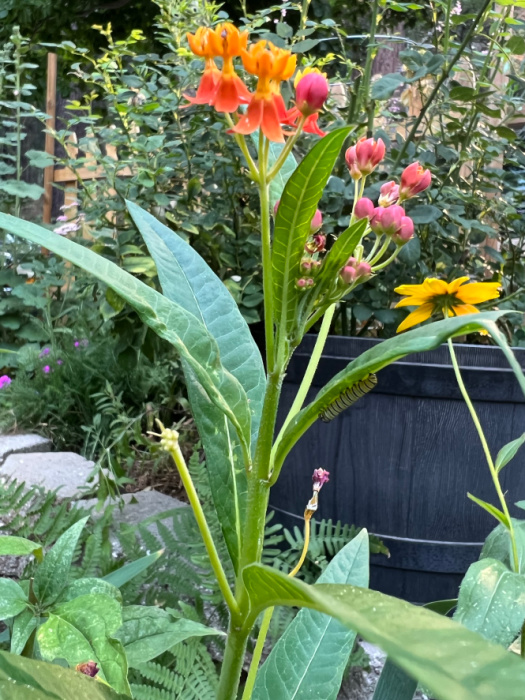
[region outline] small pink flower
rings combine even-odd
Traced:
[[[42,358],[50,354],[51,351],[49,347],[44,347],[40,353],[39,354],[39,358]]]
[[[49,374],[51,371],[51,367],[49,365],[45,365],[42,369],[42,370],[45,374]]]
[[[370,175],[384,158],[386,150],[384,142],[379,138],[376,142],[373,138],[367,139],[363,137],[353,146],[346,150],[345,159],[351,175],[353,179],[358,180],[365,176]]]
[[[10,377],[7,375],[3,375],[1,376],[0,377],[0,389],[2,389],[6,386],[10,385],[12,381]]]
[[[326,236],[319,234],[315,234],[312,239],[305,244],[305,251],[311,254],[322,252],[325,250],[326,240]]]
[[[354,214],[357,220],[365,219],[365,218],[370,220],[374,213],[375,208],[373,203],[370,199],[366,198],[361,198],[356,204],[354,210]]]
[[[391,238],[399,245],[403,245],[413,238],[414,232],[414,224],[412,219],[408,216],[404,216],[401,220],[401,224],[399,229]]]
[[[310,229],[311,233],[315,233],[321,228],[323,223],[323,219],[322,212],[318,209],[317,209],[310,223]]]
[[[69,219],[67,215],[61,215],[57,217],[57,221],[63,222],[67,222]]]
[[[406,167],[401,176],[400,197],[400,201],[406,200],[415,196],[427,188],[428,188],[431,182],[431,174],[429,170],[425,170],[418,162],[415,162]]]
[[[307,117],[319,111],[323,106],[329,94],[329,86],[327,80],[321,73],[312,72],[303,76],[299,81],[296,88],[296,106],[303,116]]]
[[[63,361],[62,359],[58,359],[57,361],[57,365],[63,365]]]
[[[372,271],[370,264],[365,261],[358,262],[356,258],[350,257],[340,273],[341,278],[345,284],[350,284],[360,278],[365,278],[370,275]]]
[[[399,197],[399,186],[394,181],[390,181],[383,184],[380,189],[380,196],[378,201],[379,207],[386,207],[390,206],[398,201]]]
[[[324,484],[328,482],[330,474],[327,470],[320,468],[314,470],[312,479],[313,481],[313,491],[319,492]]]
[[[377,234],[386,234],[392,237],[400,228],[402,219],[405,215],[405,210],[400,205],[394,205],[385,208],[381,207],[376,208],[370,224],[373,231]]]

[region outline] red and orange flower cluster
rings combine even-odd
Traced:
[[[262,39],[248,47],[248,32],[242,32],[230,23],[224,23],[212,28],[200,27],[195,34],[188,34],[189,45],[194,54],[203,58],[205,62],[205,69],[195,97],[184,95],[193,104],[207,104],[224,113],[236,113],[241,105],[247,106],[245,113],[241,115],[232,129],[233,132],[245,135],[252,133],[260,128],[265,136],[272,141],[283,142],[286,133],[281,126],[297,127],[300,122],[304,131],[324,136],[317,123],[319,111],[327,98],[329,89],[326,77],[316,69],[306,69],[302,74],[298,73],[295,81],[296,91],[295,107],[287,110],[280,92],[280,83],[291,78],[296,69],[296,56],[287,50],[281,49]],[[258,79],[255,92],[251,93],[235,70],[233,60],[241,56],[244,70]],[[216,58],[222,59],[221,70],[215,63]]]

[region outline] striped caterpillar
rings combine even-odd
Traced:
[[[371,374],[360,380],[344,390],[337,398],[320,412],[319,417],[323,422],[328,422],[334,419],[340,413],[354,404],[359,399],[375,387],[377,383],[377,375]]]

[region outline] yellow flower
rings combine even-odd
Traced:
[[[446,316],[457,316],[480,312],[473,304],[478,304],[498,297],[500,284],[489,282],[476,282],[468,284],[463,284],[469,281],[469,277],[461,277],[449,283],[443,280],[428,277],[421,285],[402,285],[396,288],[394,292],[407,296],[397,304],[396,308],[411,306],[419,307],[408,315],[398,328],[396,332],[401,332],[417,324],[426,321],[435,311],[440,311]]]

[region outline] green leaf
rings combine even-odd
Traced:
[[[336,700],[344,673],[357,634],[343,625],[338,621],[319,612],[304,609],[299,612],[272,650],[268,658],[259,671],[251,700],[287,700],[318,697],[324,700]],[[364,587],[368,586],[369,574],[369,557],[368,534],[364,529],[337,554],[320,577],[317,583],[348,583]]]
[[[449,95],[451,100],[464,101],[470,101],[476,98],[478,94],[476,89],[471,87],[461,86],[456,86],[451,89]]]
[[[0,620],[5,620],[15,616],[25,610],[28,604],[27,595],[18,583],[11,579],[4,578],[0,578]]]
[[[76,546],[81,533],[89,517],[89,515],[76,523],[61,535],[53,547],[46,555],[42,564],[38,567],[34,579],[34,592],[37,599],[42,605],[49,605],[55,602],[67,584],[71,565]]]
[[[417,205],[408,212],[408,214],[412,219],[415,224],[428,224],[441,218],[443,214],[442,210],[432,205]]]
[[[513,566],[513,558],[512,545],[508,528],[500,524],[488,535],[485,542],[480,555],[480,560],[487,559],[495,559],[505,564],[507,569],[512,570]],[[525,521],[512,518],[512,521],[518,553],[519,565],[519,573],[525,574]]]
[[[304,251],[304,246],[310,233],[310,223],[315,213],[317,205],[344,142],[351,130],[349,126],[334,131],[322,138],[306,156],[294,172],[285,186],[275,220],[272,260],[275,318],[278,329],[279,344],[283,343],[294,325],[300,292],[296,288],[295,284],[299,271],[300,261]]]
[[[11,536],[0,536],[0,556],[7,555],[29,555],[42,550],[39,544],[21,537]]]
[[[26,151],[25,156],[29,159],[31,167],[44,168],[54,165],[54,159],[51,155],[44,151],[32,150]]]
[[[525,618],[525,579],[522,575],[510,571],[502,562],[491,559],[483,559],[470,566],[461,585],[454,619],[469,629],[478,633],[493,642],[508,647],[519,634]]]
[[[494,506],[480,499],[469,493],[467,493],[468,498],[470,499],[486,511],[495,518],[506,527],[509,528],[509,523],[507,518],[505,514],[500,510]]]
[[[221,364],[217,345],[206,329],[192,314],[124,271],[115,264],[80,245],[63,237],[58,236],[34,224],[0,213],[0,228],[43,246],[96,276],[124,298],[138,313],[142,320],[163,338],[172,343],[184,361],[188,364],[213,403],[225,413],[235,427],[243,444],[243,450],[248,456],[250,439],[250,416],[246,394],[238,382]]]
[[[127,201],[127,206],[155,261],[164,295],[194,315],[216,340],[223,366],[241,383],[248,397],[252,422],[252,444],[254,446],[258,432],[265,386],[265,372],[260,353],[232,295],[199,254],[175,233],[135,204]],[[215,505],[232,560],[237,565],[240,546],[240,534],[243,528],[245,495],[247,490],[246,473],[238,443],[225,416],[204,396],[189,367],[184,363],[190,403],[210,467],[208,471]],[[223,426],[218,434],[218,425]]]
[[[5,700],[124,700],[125,696],[118,694],[103,683],[71,670],[67,669],[41,661],[37,661],[0,651],[0,697]]]
[[[483,312],[483,313],[451,318],[426,325],[386,340],[363,353],[340,372],[318,393],[313,402],[301,410],[290,422],[276,448],[274,474],[278,473],[286,456],[291,448],[299,438],[317,419],[320,413],[348,387],[367,376],[400,359],[411,353],[427,351],[436,348],[448,338],[482,329],[489,331],[507,357],[523,390],[525,383],[522,372],[509,347],[495,323],[505,312]]]
[[[16,197],[33,199],[34,200],[38,200],[44,193],[44,189],[38,185],[34,184],[30,184],[22,181],[9,180],[4,182],[0,181],[0,189],[8,194]]]
[[[412,700],[418,685],[417,681],[408,675],[388,658],[387,658],[376,686],[372,700]]]
[[[525,441],[525,432],[517,439],[508,443],[500,449],[496,458],[495,465],[496,469],[498,472],[510,462],[514,458],[518,451]]]
[[[58,602],[62,603],[70,601],[78,597],[91,594],[102,594],[113,598],[120,603],[122,603],[122,595],[118,587],[115,586],[103,579],[91,577],[77,579],[65,588]]]
[[[509,141],[514,141],[517,137],[517,132],[512,129],[505,126],[501,125],[494,128],[496,132],[500,137]]]
[[[525,681],[525,665],[520,658],[491,643],[452,620],[425,609],[374,591],[347,585],[325,584],[309,586],[278,571],[254,563],[244,570],[243,575],[252,606],[252,619],[268,606],[279,605],[308,607],[333,616],[367,640],[383,649],[400,668],[429,688],[433,695],[440,700],[522,700]]]
[[[99,666],[101,675],[116,691],[127,695],[131,695],[127,677],[127,666],[126,657],[121,643],[112,637],[122,624],[121,605],[114,599],[104,595],[97,594],[82,596],[55,608],[48,620],[38,629],[37,638],[39,649],[43,659],[50,661],[57,659],[65,659],[71,667],[93,659]]]
[[[104,576],[102,580],[118,588],[122,586],[144,571],[161,557],[165,550],[160,550],[125,565],[118,569]]]
[[[406,77],[398,73],[391,74],[387,74],[374,82],[371,88],[371,98],[375,100],[384,100],[389,99],[398,88],[406,83]]]
[[[123,624],[114,636],[119,639],[125,650],[129,666],[135,668],[148,661],[155,658],[180,642],[192,637],[201,637],[211,635],[223,635],[224,633],[188,619],[175,619],[167,612],[159,608],[136,605],[123,608],[122,613]]]
[[[36,628],[38,624],[38,619],[31,609],[26,609],[14,618],[12,631],[10,652],[16,654],[21,654],[31,634]]]

